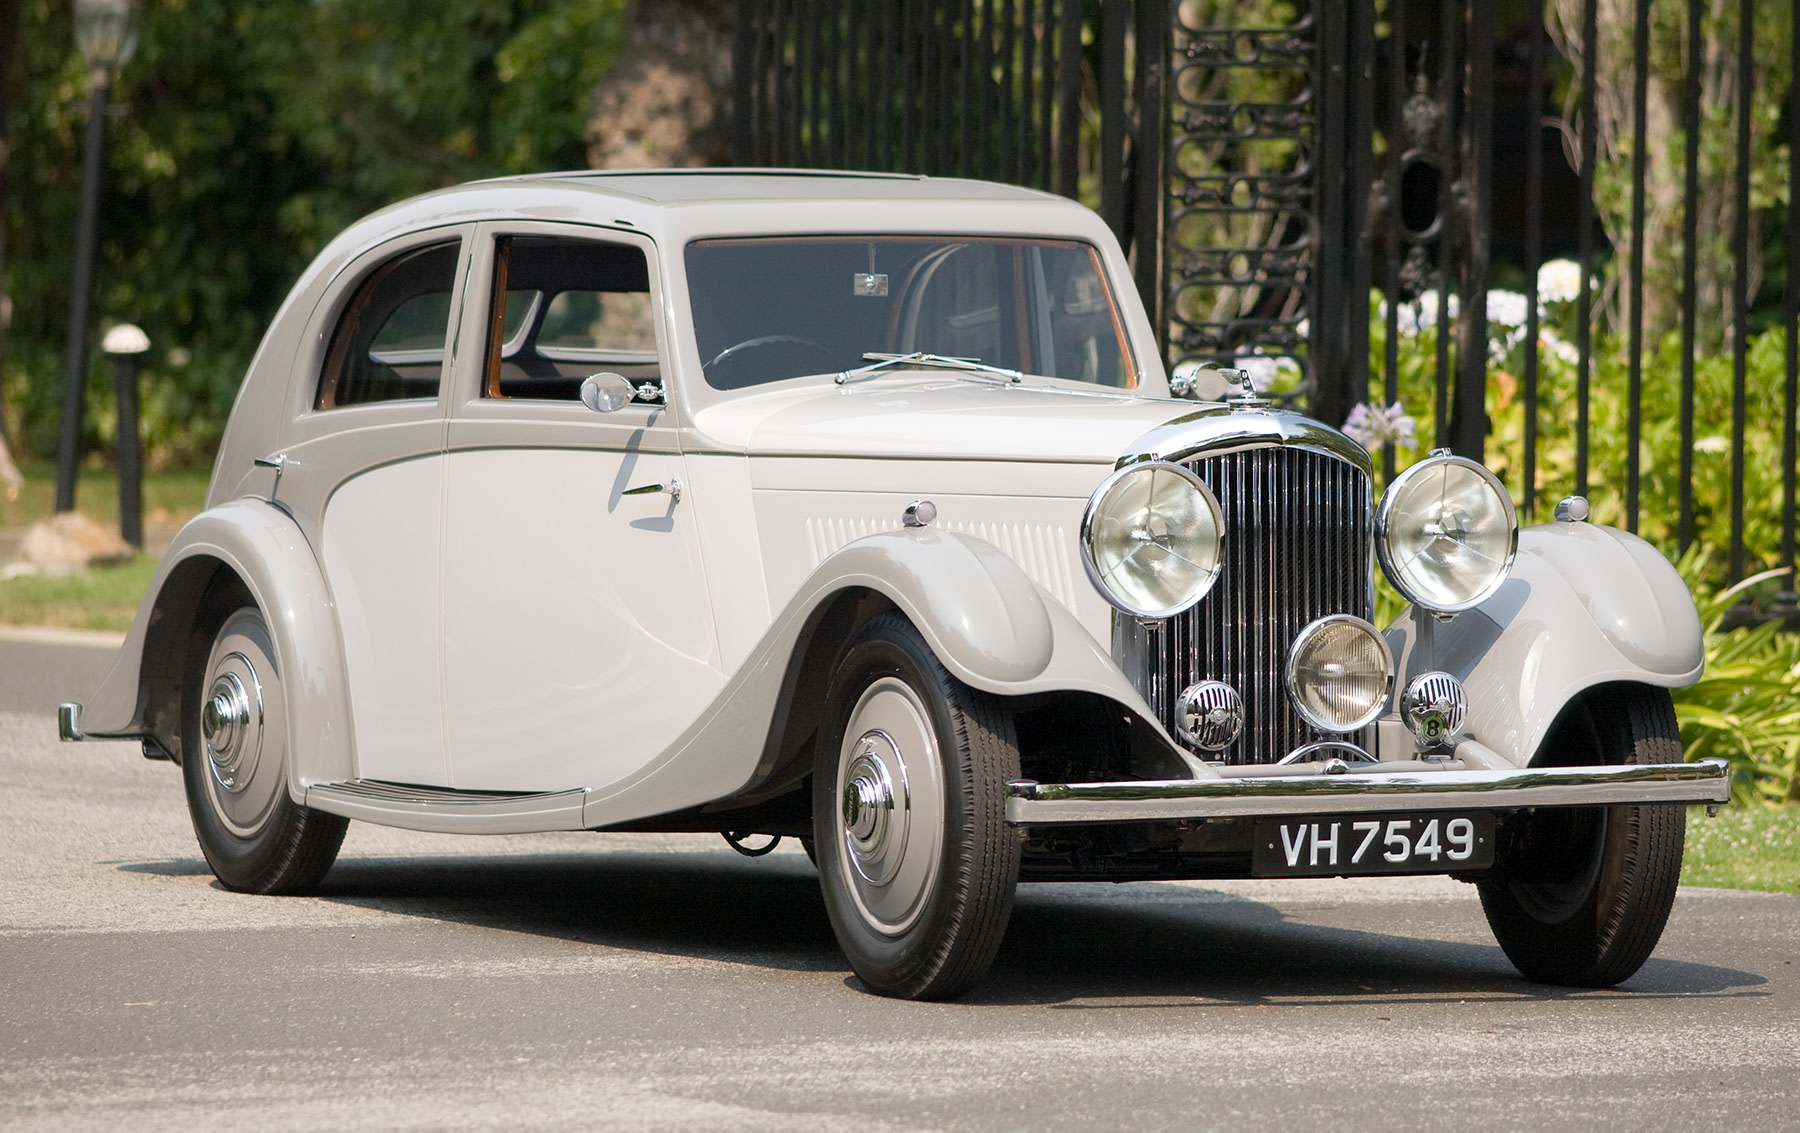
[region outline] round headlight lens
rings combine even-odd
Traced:
[[[1081,532],[1084,564],[1092,581],[1109,602],[1133,616],[1151,619],[1169,618],[1196,604],[1206,593],[1219,573],[1222,524],[1220,508],[1211,491],[1186,467],[1156,460],[1126,468],[1108,478],[1089,501]]]
[[[1398,476],[1384,494],[1376,514],[1377,552],[1390,583],[1408,600],[1430,611],[1450,613],[1473,607],[1492,595],[1506,579],[1517,548],[1517,519],[1509,493],[1491,471],[1466,458],[1440,454],[1415,465]]]
[[[1314,622],[1301,631],[1290,650],[1288,668],[1288,690],[1299,712],[1316,727],[1338,733],[1350,732],[1367,725],[1380,714],[1391,688],[1391,654],[1384,639],[1372,624],[1349,615],[1333,615]]]

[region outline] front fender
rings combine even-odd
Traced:
[[[92,737],[151,736],[170,751],[180,755],[180,688],[186,676],[188,634],[203,594],[218,570],[229,570],[242,581],[270,623],[286,698],[290,793],[298,800],[308,782],[353,779],[353,735],[334,605],[313,550],[292,518],[263,500],[241,499],[204,511],[181,529],[165,555],[114,664],[81,712],[81,730]]]
[[[1557,714],[1582,691],[1600,684],[1625,681],[1667,688],[1686,687],[1699,679],[1704,665],[1703,631],[1692,598],[1676,571],[1656,549],[1633,534],[1600,525],[1559,522],[1521,530],[1518,555],[1509,578],[1489,601],[1444,623],[1411,607],[1387,629],[1386,636],[1396,658],[1399,689],[1419,675],[1435,669],[1451,673],[1462,681],[1469,701],[1466,733],[1520,767],[1530,764]]]
[[[1217,777],[1173,742],[1107,651],[1086,632],[1072,614],[1038,588],[1011,559],[982,539],[937,529],[921,528],[879,533],[853,542],[826,558],[805,581],[731,679],[691,727],[635,777],[588,796],[583,824],[594,828],[669,813],[728,798],[770,772],[784,682],[793,659],[825,607],[848,590],[878,594],[911,619],[947,670],[968,685],[1005,697],[1055,691],[1090,692],[1109,698],[1140,719],[1169,754],[1197,777]],[[823,697],[821,687],[803,689],[800,694]]]

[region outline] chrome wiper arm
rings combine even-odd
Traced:
[[[973,359],[949,357],[921,351],[904,354],[865,352],[862,357],[873,364],[840,372],[834,380],[839,385],[889,369],[913,367],[936,368],[1003,379],[1006,385],[1020,384],[1025,376],[1019,371],[989,365]]]

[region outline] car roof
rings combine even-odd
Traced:
[[[1060,199],[1041,191],[981,181],[906,174],[845,171],[737,168],[702,169],[582,170],[526,175],[475,182],[485,186],[532,183],[581,187],[658,204],[843,199],[1014,201]]]

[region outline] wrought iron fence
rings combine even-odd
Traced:
[[[1169,20],[1162,4],[1071,0],[739,0],[734,61],[736,153],[743,164],[897,171],[998,180],[1090,199],[1130,252],[1143,300],[1154,316],[1162,309],[1164,201],[1162,192]]]
[[[740,0],[736,54],[737,148],[744,163],[968,175],[1042,187],[1093,203],[1125,243],[1171,366],[1263,356],[1301,375],[1291,396],[1335,424],[1360,402],[1430,404],[1421,442],[1485,458],[1504,473],[1528,517],[1559,493],[1601,494],[1618,522],[1682,548],[1702,539],[1725,549],[1730,578],[1795,557],[1796,400],[1800,265],[1800,200],[1787,192],[1800,170],[1800,7],[1755,0],[1526,0],[1497,25],[1495,0],[1320,0],[1281,26],[1253,26],[1257,0]],[[1781,232],[1786,254],[1767,257],[1783,288],[1781,304],[1757,301],[1767,231]],[[1540,293],[1540,268],[1572,262],[1572,298]],[[1762,329],[1788,332],[1772,379],[1771,342]],[[1646,514],[1647,482],[1675,514]],[[1716,509],[1709,466],[1727,455]],[[1490,330],[1490,301],[1518,301]],[[1793,616],[1792,574],[1776,611]]]

